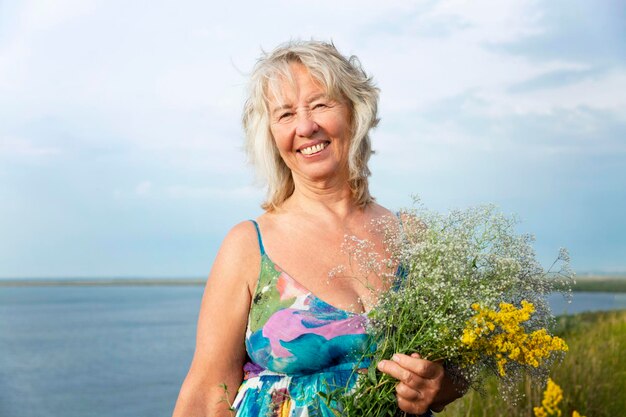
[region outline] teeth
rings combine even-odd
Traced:
[[[325,143],[320,143],[316,145],[301,149],[300,152],[305,155],[310,155],[319,152],[324,149],[327,145],[326,141]]]

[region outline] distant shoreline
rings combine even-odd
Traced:
[[[34,287],[38,286],[42,287],[61,286],[200,286],[205,285],[207,279],[191,278],[40,278],[38,279],[0,279],[0,287]],[[576,277],[576,284],[572,287],[572,291],[576,292],[580,291],[591,292],[607,292],[626,293],[626,275],[587,275]]]

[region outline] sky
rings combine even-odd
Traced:
[[[79,277],[206,277],[223,236],[238,222],[259,216],[264,190],[245,161],[240,119],[248,75],[259,55],[290,39],[332,40],[343,54],[356,55],[381,90],[379,127],[372,133],[371,191],[379,203],[394,210],[411,205],[411,195],[418,195],[428,208],[443,211],[488,203],[520,218],[519,232],[534,234],[538,259],[548,268],[562,246],[568,248],[576,272],[624,273],[626,264],[626,4],[620,0],[400,1],[325,1],[135,2],[108,0],[6,0],[0,2],[0,278]]]

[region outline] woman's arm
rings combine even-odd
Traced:
[[[206,285],[201,305],[198,321],[195,352],[189,372],[184,381],[172,417],[230,417],[229,404],[231,404],[242,381],[243,375],[242,367],[246,357],[244,340],[251,297],[251,289],[255,284],[259,273],[260,257],[254,226],[249,222],[243,222],[234,227],[225,238],[217,255]],[[225,383],[228,393],[224,389]]]
[[[452,379],[445,371],[443,366],[439,363],[422,359],[419,354],[415,353],[411,355],[396,354],[389,360],[381,361],[378,365],[379,370],[399,380],[396,389],[399,408],[406,412],[414,414],[423,414],[430,410],[437,412],[442,411],[447,404],[462,396],[467,389],[466,385]]]

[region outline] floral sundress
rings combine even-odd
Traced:
[[[250,360],[244,367],[245,376],[233,404],[237,417],[334,417],[339,415],[341,405],[324,399],[324,394],[341,387],[352,387],[356,381],[357,375],[355,369],[368,367],[367,363],[362,362],[363,355],[371,345],[366,329],[367,318],[365,314],[358,314],[337,308],[320,299],[278,267],[265,252],[257,222],[253,222],[257,231],[261,256],[261,270],[249,315],[245,343]]]

